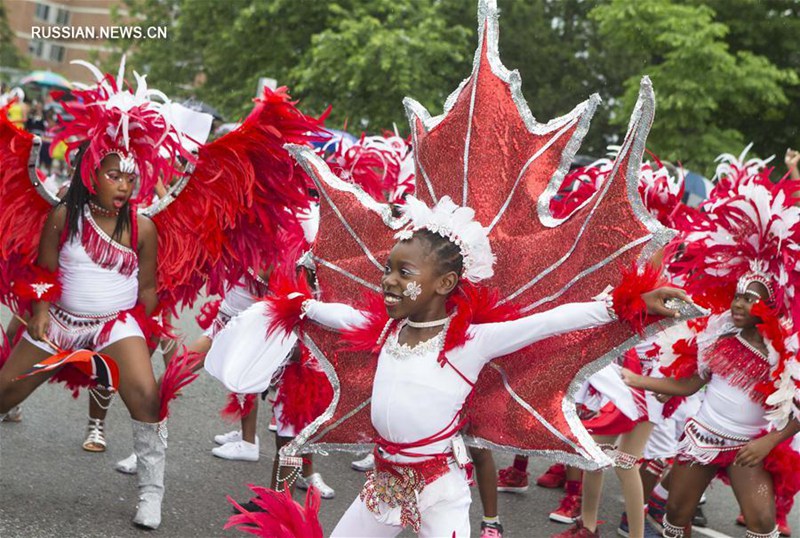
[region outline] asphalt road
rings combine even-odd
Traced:
[[[0,538],[140,537],[153,536],[194,538],[241,535],[233,530],[222,530],[231,510],[225,496],[246,500],[248,483],[268,485],[275,448],[272,433],[266,430],[271,411],[262,405],[259,426],[261,460],[255,463],[226,461],[211,456],[214,435],[233,429],[217,415],[226,397],[223,387],[207,374],[183,391],[184,395],[171,405],[165,503],[161,529],[152,533],[135,529],[130,523],[136,500],[136,478],[114,472],[112,463],[130,454],[132,448],[130,418],[119,400],[111,408],[106,424],[109,447],[106,453],[94,454],[81,450],[87,413],[87,395],[75,400],[60,386],[44,385],[23,404],[24,418],[20,424],[0,424]],[[547,514],[558,505],[561,492],[534,487],[522,495],[504,494],[500,495],[500,514],[508,537],[546,537],[567,528],[547,520]],[[336,498],[323,501],[320,518],[328,532],[359,492],[364,476],[350,469],[349,463],[354,457],[349,454],[334,454],[314,459],[326,482],[336,489]],[[713,484],[705,510],[712,530],[696,530],[700,536],[744,536],[743,528],[733,525],[738,509],[730,489],[720,483]],[[623,504],[617,479],[609,472],[600,517],[608,523],[600,527],[603,536],[614,536]],[[194,314],[186,312],[176,324],[191,341],[201,332],[194,324]],[[477,491],[473,489],[472,520],[475,537],[482,513]],[[532,460],[532,478],[550,465],[545,460]],[[507,466],[512,459],[510,455],[498,454],[498,467]],[[789,522],[800,532],[800,519],[795,509]],[[153,358],[158,372],[162,368],[159,354]],[[8,311],[2,310],[0,320],[8,322]]]

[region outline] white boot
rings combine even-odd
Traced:
[[[128,474],[132,475],[137,473],[137,458],[135,453],[132,453],[130,456],[124,459],[120,460],[115,464],[114,469],[119,472],[124,474]]]
[[[133,420],[133,432],[134,450],[137,460],[139,494],[138,499],[137,512],[133,520],[133,524],[152,529],[157,529],[161,521],[161,507],[164,491],[164,479],[166,448],[166,422],[156,423],[146,423]]]

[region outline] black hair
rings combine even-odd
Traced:
[[[74,170],[68,190],[59,204],[64,206],[67,212],[65,236],[68,240],[77,235],[79,222],[82,217],[84,206],[89,202],[91,194],[89,190],[84,184],[80,173],[81,165],[89,144],[87,142],[79,148],[74,164]],[[124,232],[131,229],[131,219],[129,202],[126,202],[120,210],[112,237],[115,241],[120,242]]]
[[[449,239],[427,229],[421,229],[414,232],[413,237],[417,238],[427,243],[430,249],[430,253],[436,256],[438,263],[438,269],[441,275],[453,271],[460,277],[463,269],[463,258],[459,247]]]

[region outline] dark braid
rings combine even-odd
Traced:
[[[430,248],[430,253],[436,255],[438,262],[438,268],[441,275],[453,271],[460,277],[463,269],[463,259],[459,247],[449,239],[431,231],[426,229],[421,229],[414,232],[413,236],[426,243]]]

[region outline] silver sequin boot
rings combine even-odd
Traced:
[[[166,448],[166,421],[159,423],[146,423],[133,420],[133,434],[134,452],[137,458],[138,476],[138,486],[139,490],[137,512],[133,520],[134,524],[151,529],[157,529],[161,521],[161,507],[164,491],[164,479]]]

